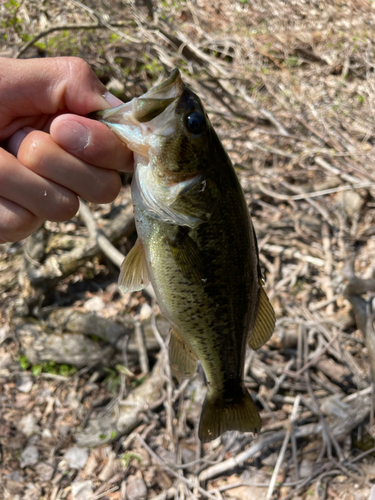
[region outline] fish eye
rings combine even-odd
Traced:
[[[190,132],[197,135],[202,133],[205,129],[206,127],[206,123],[204,115],[198,112],[194,112],[187,116],[186,121],[186,125],[187,127]]]

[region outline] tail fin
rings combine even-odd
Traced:
[[[235,430],[245,432],[258,432],[261,427],[261,419],[255,404],[249,392],[244,387],[243,396],[230,403],[226,402],[223,398],[208,394],[203,406],[199,428],[199,437],[202,442],[208,442],[218,437],[227,430]]]

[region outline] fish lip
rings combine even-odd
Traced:
[[[184,88],[179,69],[175,68],[167,80],[163,82],[159,85],[153,88],[145,94],[134,100],[133,108],[132,119],[139,123],[148,123],[159,116],[171,106],[177,103],[183,93]]]
[[[146,93],[138,99],[152,98],[157,99],[165,99],[169,97],[178,97],[181,95],[183,88],[183,84],[180,72],[178,68],[174,68],[168,79],[163,82],[157,86],[151,89]]]
[[[179,69],[175,68],[170,75],[168,79],[164,81],[141,96],[114,108],[93,112],[88,114],[88,118],[98,120],[108,125],[112,124],[121,123],[125,116],[135,125],[145,124],[163,113],[170,105],[175,103],[182,95],[184,87]],[[148,120],[146,115],[151,113],[152,117]]]
[[[176,130],[176,108],[181,97],[186,90],[181,78],[180,71],[176,68],[169,77],[169,78],[140,97],[134,99],[117,107],[100,111],[90,115],[90,118],[94,118],[100,121],[112,129],[129,148],[136,153],[148,158],[150,151],[156,152],[160,146],[160,137],[164,137],[172,135]]]

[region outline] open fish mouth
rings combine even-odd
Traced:
[[[181,96],[183,89],[183,85],[179,70],[175,68],[168,79],[139,98],[135,99],[134,108],[134,118],[143,123],[151,120],[162,113],[168,106]]]
[[[176,129],[176,124],[175,111],[177,103],[183,92],[183,83],[179,71],[176,67],[167,80],[152,89],[139,98],[135,98],[129,102],[114,108],[89,114],[90,118],[97,119],[105,124],[114,131],[129,148],[135,152],[147,156],[150,145],[150,139],[151,135],[162,136],[167,136],[173,134]]]

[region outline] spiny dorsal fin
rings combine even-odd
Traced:
[[[171,332],[171,336],[169,344],[169,359],[172,372],[179,382],[185,378],[190,378],[195,373],[197,365],[197,358],[178,332],[175,328],[172,327]]]
[[[127,255],[121,266],[121,270],[118,283],[121,290],[125,293],[137,291],[144,289],[149,283],[149,278],[145,253],[143,246],[139,239],[137,239],[136,243]]]
[[[250,338],[248,344],[251,349],[256,350],[265,344],[271,337],[274,330],[276,318],[272,305],[270,303],[267,295],[263,288],[261,280],[259,284],[260,286],[258,310],[254,327],[250,335]]]

